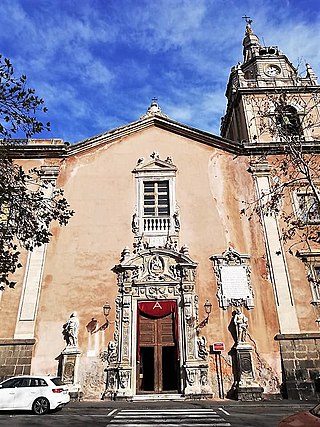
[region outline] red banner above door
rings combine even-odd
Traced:
[[[176,302],[174,301],[168,300],[164,301],[160,300],[162,301],[149,301],[139,302],[138,305],[138,309],[140,313],[140,314],[153,318],[157,318],[164,317],[170,314],[171,313],[175,313],[175,318],[177,310],[176,306]]]

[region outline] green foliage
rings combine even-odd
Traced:
[[[63,190],[52,187],[52,183],[41,169],[34,169],[26,172],[10,158],[11,148],[15,141],[9,139],[12,135],[20,130],[28,138],[37,133],[50,129],[50,123],[44,124],[37,120],[36,113],[48,111],[44,105],[44,101],[35,94],[35,90],[26,87],[26,76],[22,75],[18,79],[14,77],[14,71],[11,62],[0,55],[0,134],[3,138],[0,142],[0,291],[7,287],[14,287],[15,282],[10,279],[17,269],[21,267],[20,258],[20,252],[22,248],[31,251],[36,247],[49,242],[52,235],[50,231],[50,225],[54,220],[60,225],[66,225],[73,213],[63,195]]]
[[[18,78],[14,77],[14,70],[10,60],[0,55],[0,134],[5,138],[11,138],[13,133],[14,134],[20,130],[25,134],[27,138],[44,130],[50,130],[50,122],[45,124],[37,120],[36,114],[42,112],[46,113],[47,109],[44,105],[44,100],[37,96],[34,89],[26,87],[27,76],[23,75]]]

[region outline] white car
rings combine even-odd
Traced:
[[[50,410],[60,409],[70,401],[70,397],[67,386],[63,384],[59,377],[47,376],[38,376],[25,375],[10,378],[0,383],[0,410],[31,410],[34,414],[41,415],[45,414]]]

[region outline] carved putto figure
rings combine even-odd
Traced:
[[[247,317],[243,314],[240,308],[238,307],[235,312],[233,320],[236,328],[237,339],[237,343],[244,342],[246,342],[247,331],[248,327],[248,321]]]
[[[180,229],[180,214],[178,208],[174,213],[173,215],[175,230],[177,233]]]
[[[159,153],[155,151],[149,156],[154,159],[159,159]]]
[[[71,313],[69,318],[65,324],[63,326],[63,332],[62,330],[63,335],[68,347],[72,346],[73,347],[77,347],[78,345],[79,320],[76,312],[72,312],[74,313]]]
[[[204,360],[207,358],[208,354],[208,352],[206,348],[206,340],[204,336],[201,336],[197,338],[198,353],[198,357]]]
[[[132,217],[132,232],[135,233],[139,230],[139,225],[138,218],[136,213],[134,213]]]

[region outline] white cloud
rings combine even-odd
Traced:
[[[319,74],[320,54],[319,47],[319,8],[294,0],[156,0],[124,0],[110,1],[92,0],[88,2],[72,0],[1,0],[0,5],[0,44],[5,55],[11,58],[18,74],[26,73],[30,83],[46,101],[55,137],[63,136],[72,141],[94,135],[138,118],[146,111],[152,97],[157,96],[164,112],[174,119],[198,128],[218,133],[220,117],[225,110],[226,102],[224,95],[230,68],[242,59],[242,42],[245,24],[242,16],[246,13],[254,19],[253,26],[262,43],[278,45],[295,65],[300,58],[310,63]]]

